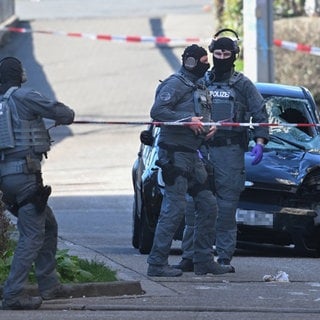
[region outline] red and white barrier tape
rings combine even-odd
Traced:
[[[8,27],[4,27],[0,29],[1,30],[20,33],[35,33],[55,35],[71,37],[83,38],[87,38],[93,40],[113,41],[135,43],[144,42],[148,43],[163,44],[169,44],[178,43],[182,44],[184,43],[188,44],[193,43],[209,43],[212,39],[202,39],[197,37],[179,38],[173,38],[162,36],[145,36],[123,35],[96,34],[88,33],[81,33],[58,31],[47,31],[35,30],[23,28]],[[288,50],[295,51],[299,51],[310,54],[320,56],[320,48],[302,44],[276,39],[273,42],[275,46],[281,47]]]
[[[320,48],[302,44],[286,41],[276,39],[273,41],[274,45],[281,47],[288,50],[295,51],[299,51],[310,54],[320,56]]]
[[[184,38],[171,38],[163,36],[145,36],[123,35],[96,34],[88,33],[81,33],[58,31],[49,31],[33,30],[24,28],[6,27],[4,28],[0,28],[0,30],[4,30],[12,32],[23,33],[37,33],[55,35],[71,37],[83,38],[87,38],[93,40],[115,41],[122,42],[130,42],[134,43],[143,42],[160,44],[181,43],[194,43],[205,42],[206,40],[195,37],[191,38],[192,37]]]
[[[152,122],[134,121],[115,121],[93,120],[75,120],[73,124],[97,124],[120,125],[145,125],[168,126],[184,126],[199,125],[199,122],[164,122],[156,121]],[[220,122],[202,122],[202,126],[221,126],[244,127],[320,127],[320,123],[249,123]]]

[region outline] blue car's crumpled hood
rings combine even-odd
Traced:
[[[320,167],[320,137],[318,136],[311,141],[303,144],[306,150],[303,150],[296,148],[296,150],[281,148],[274,150],[267,147],[264,153],[263,160],[257,165],[251,165],[252,160],[253,158],[248,151],[245,156],[246,172],[246,177],[247,183],[269,184],[273,185],[277,184],[285,186],[294,186],[299,187],[308,173],[315,168]]]

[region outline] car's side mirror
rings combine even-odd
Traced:
[[[144,145],[152,146],[154,141],[154,138],[152,134],[152,131],[148,130],[145,130],[140,133],[140,139],[141,143],[146,144]]]

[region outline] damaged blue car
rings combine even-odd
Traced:
[[[237,248],[246,248],[253,244],[262,244],[286,246],[292,247],[297,256],[318,256],[320,252],[320,130],[318,109],[310,92],[304,87],[265,83],[257,83],[256,87],[264,98],[269,118],[270,142],[265,146],[263,160],[256,166],[251,165],[250,151],[254,144],[253,140],[249,140],[249,151],[245,154],[246,172],[246,180],[245,189],[241,195],[236,216],[238,229]],[[152,137],[149,143],[141,144],[138,156],[132,168],[132,175],[134,192],[132,245],[144,254],[149,253],[151,249],[156,225],[160,211],[162,196],[162,187],[158,168],[155,163],[157,159],[157,139],[160,127],[149,127]],[[174,240],[182,240],[183,220],[181,226],[177,231]]]

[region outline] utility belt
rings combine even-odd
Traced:
[[[18,174],[23,173],[27,174],[40,172],[41,170],[41,165],[40,160],[27,157],[26,159],[16,160],[1,162],[0,163],[0,175],[1,177],[14,174]]]
[[[184,146],[179,145],[175,145],[167,144],[163,142],[161,142],[158,144],[160,148],[164,149],[170,152],[184,152],[193,153],[197,153],[197,150],[192,149]]]
[[[162,142],[158,144],[160,148],[166,150],[167,152],[167,159],[158,160],[154,163],[162,169],[162,178],[166,185],[172,185],[175,183],[175,179],[179,176],[183,176],[187,178],[187,180],[190,176],[190,172],[188,172],[176,166],[175,167],[174,154],[176,152],[197,153],[197,151],[187,147],[179,145],[175,145],[169,144]]]
[[[13,214],[17,216],[19,209],[29,203],[33,203],[36,208],[38,213],[41,214],[45,210],[47,203],[49,197],[51,193],[51,187],[43,184],[41,173],[41,164],[39,159],[32,158],[28,155],[25,159],[8,161],[4,162],[0,162],[0,177],[16,174],[35,174],[38,187],[37,188],[34,193],[33,193],[26,198],[21,201],[12,203],[7,202],[4,200],[8,208]]]
[[[177,177],[180,176],[184,177],[188,179],[188,183],[193,181],[193,189],[194,195],[207,188],[204,185],[207,179],[208,175],[204,164],[200,160],[195,164],[193,168],[184,169],[175,165],[174,152],[183,152],[195,154],[197,155],[198,151],[184,146],[172,145],[167,144],[162,142],[163,143],[159,143],[159,147],[167,151],[167,159],[160,159],[155,162],[156,165],[162,169],[162,178],[165,184],[169,186],[174,184]]]
[[[242,145],[243,143],[243,137],[240,135],[236,136],[224,137],[215,137],[209,142],[209,146],[218,147],[220,147],[232,145]]]

